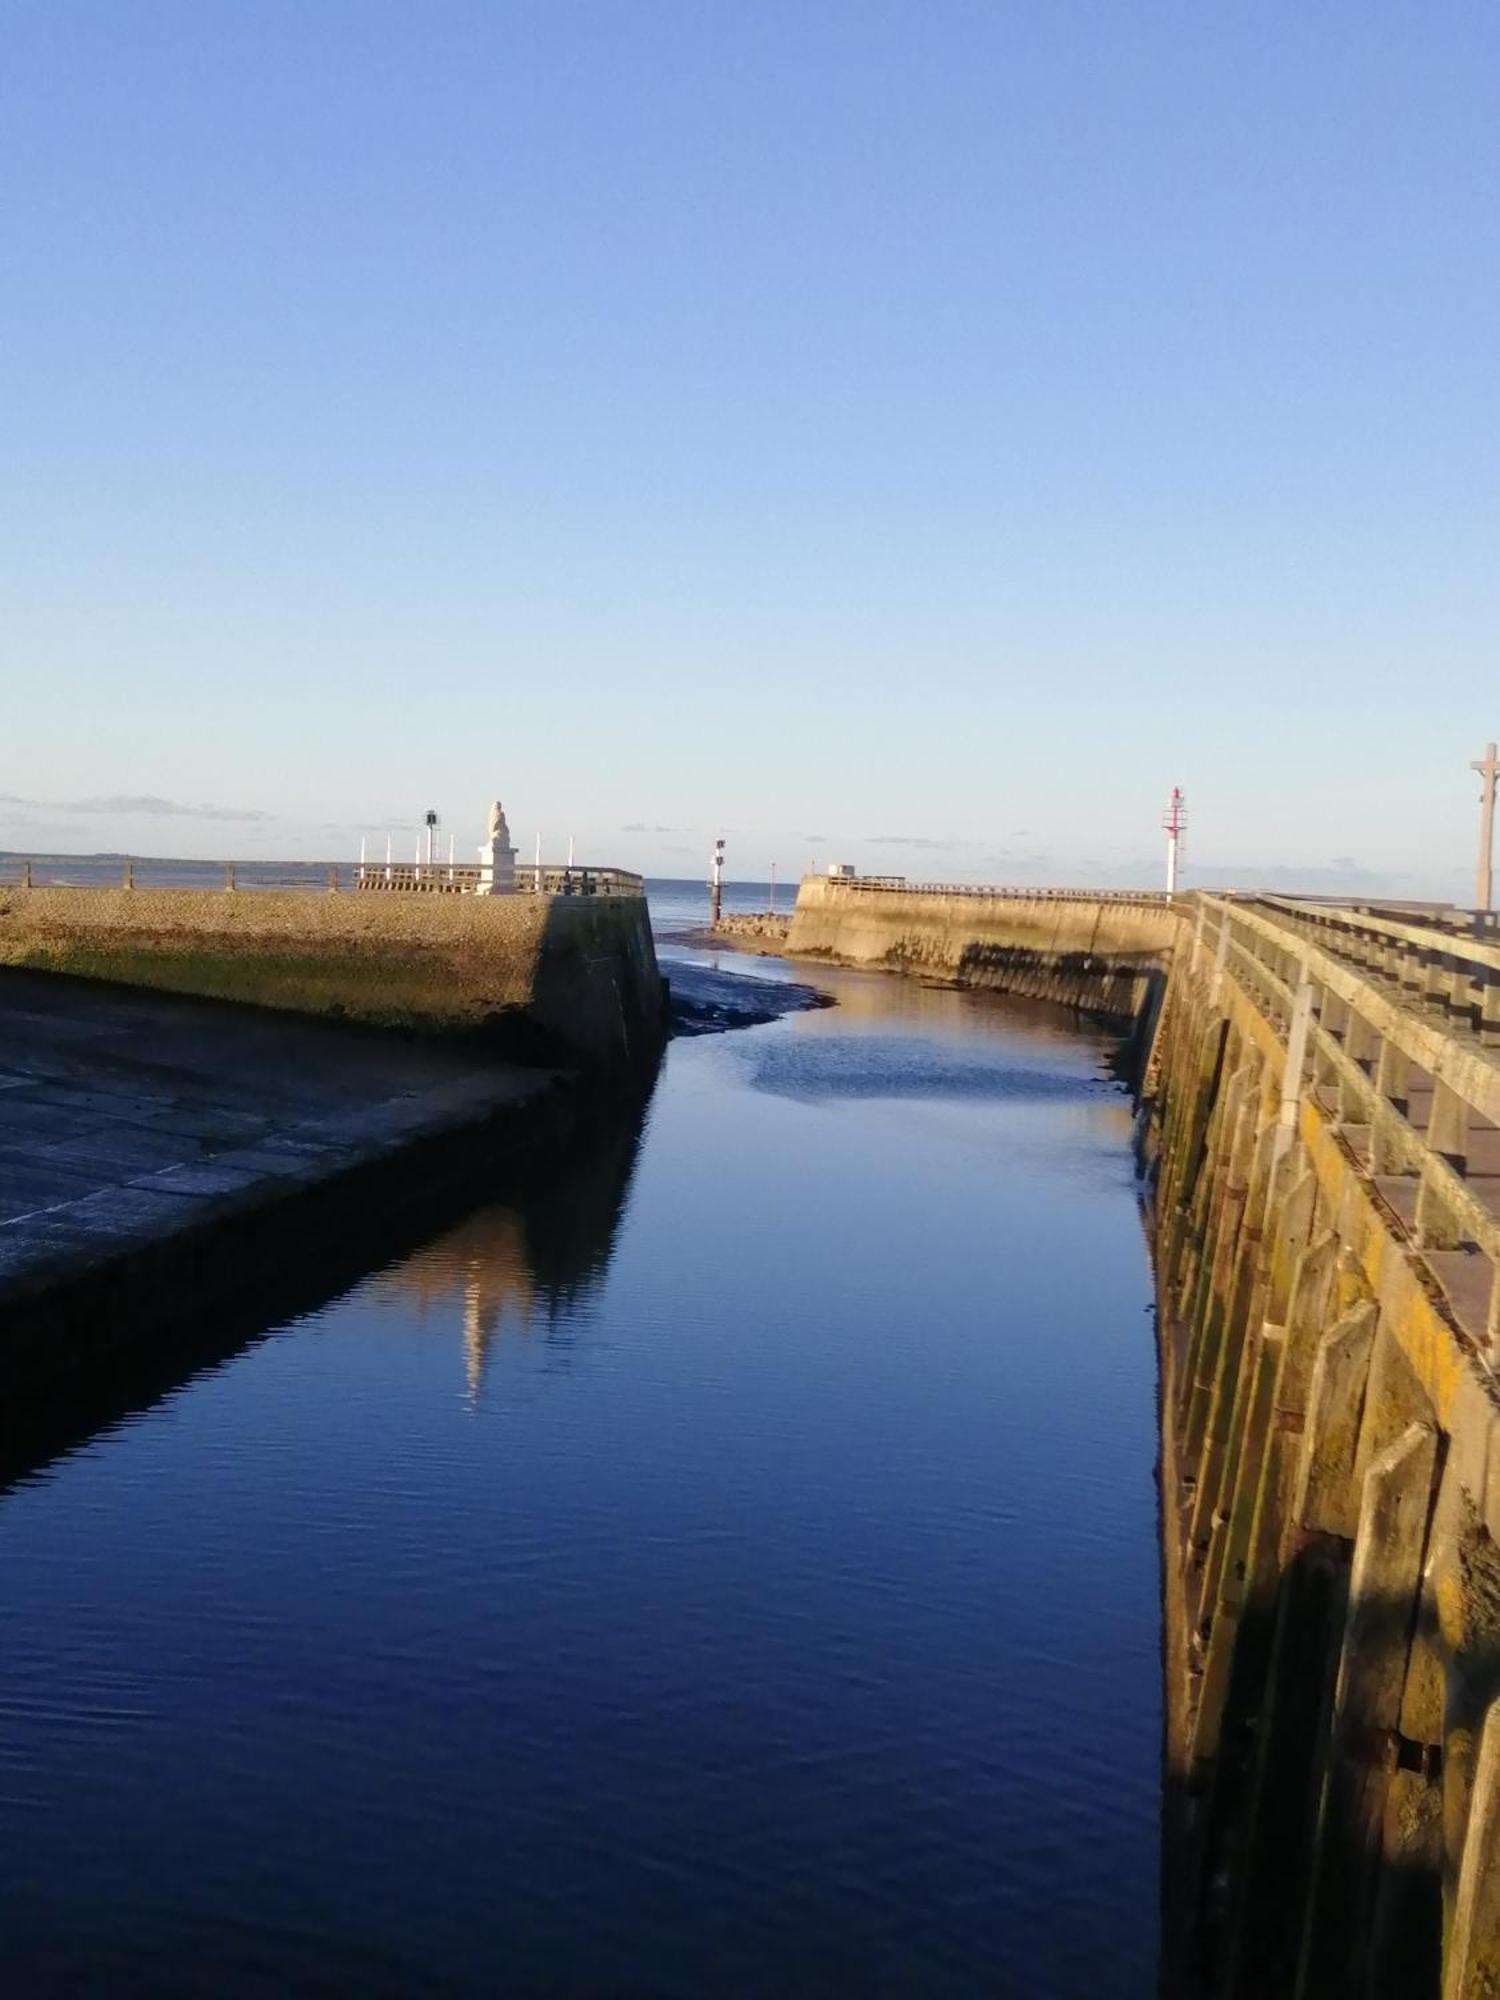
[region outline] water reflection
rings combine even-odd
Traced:
[[[942,1033],[966,1038],[975,1034],[1023,1038],[1065,1051],[1076,1047],[1080,1038],[1102,1040],[1094,1024],[1074,1010],[1053,1002],[954,986],[912,975],[903,977],[886,970],[849,967],[813,959],[791,959],[688,947],[670,938],[660,944],[661,960],[669,976],[674,962],[702,967],[712,973],[811,985],[836,1000],[836,1010],[797,1016],[798,1031],[842,1033],[875,1022],[889,1023],[900,1032]]]
[[[466,1368],[471,1396],[479,1395],[488,1351],[502,1326],[551,1328],[599,1285],[608,1263],[639,1151],[650,1097],[634,1101],[609,1099],[590,1106],[568,1129],[536,1134],[521,1158],[496,1163],[462,1150],[398,1208],[372,1211],[342,1233],[302,1230],[287,1262],[266,1272],[245,1263],[232,1288],[205,1310],[141,1327],[108,1321],[78,1332],[80,1362],[64,1389],[39,1397],[8,1385],[0,1398],[0,1496],[99,1434],[139,1418],[196,1377],[227,1365],[278,1325],[310,1318],[370,1272],[373,1243],[393,1262],[374,1281],[420,1303],[463,1299]],[[478,1192],[491,1198],[435,1238],[431,1232]]]
[[[1051,1001],[955,987],[883,971],[684,947],[668,939],[662,953],[669,976],[676,958],[719,974],[809,983],[835,1001],[834,1007],[790,1014],[783,1036],[748,1036],[734,1045],[737,1059],[755,1089],[809,1104],[865,1099],[951,1106],[961,1113],[988,1103],[1041,1113],[1036,1130],[1051,1150],[1065,1137],[1085,1146],[1129,1147],[1133,1126],[1133,1108],[1120,1088],[1119,1039],[1077,1011]],[[1022,1130],[1008,1126],[1008,1144],[1023,1144]]]
[[[563,1361],[573,1340],[580,1310],[601,1288],[621,1221],[639,1151],[644,1119],[641,1111],[627,1117],[598,1118],[541,1174],[532,1177],[505,1202],[486,1205],[382,1274],[372,1287],[376,1294],[406,1302],[419,1326],[448,1329],[458,1308],[466,1387],[471,1403],[480,1400],[490,1353],[500,1338],[548,1337]]]

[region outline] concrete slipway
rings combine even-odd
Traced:
[[[0,1390],[68,1377],[94,1348],[114,1346],[131,1314],[157,1321],[263,1278],[273,1266],[316,1258],[322,1240],[356,1224],[368,1235],[381,1216],[441,1176],[450,1193],[469,1169],[482,1193],[486,1161],[534,1142],[568,1118],[569,1080],[556,1071],[521,1068],[460,1045],[42,974],[6,971],[0,982]]]

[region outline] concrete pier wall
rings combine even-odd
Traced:
[[[63,973],[198,997],[229,999],[314,1016],[483,1038],[508,1054],[578,1064],[602,1073],[650,1066],[665,1037],[665,1005],[644,898],[637,897],[480,897],[293,891],[213,892],[183,889],[17,888],[0,889],[0,965]]]
[[[810,876],[801,882],[785,946],[789,955],[895,970],[969,987],[1001,990],[1077,1007],[1111,1020],[1134,1023],[1150,1017],[1160,996],[1178,922],[1162,899],[1016,892],[932,891]]]

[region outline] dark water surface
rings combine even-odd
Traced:
[[[1147,1995],[1154,1982],[1159,1723],[1152,1340],[1123,1096],[1103,1078],[1103,1047],[1042,1010],[864,975],[829,974],[842,1006],[672,1048],[639,1145],[627,1126],[534,1198],[482,1207],[446,1234],[29,1478],[0,1497],[0,1938],[7,1990]]]

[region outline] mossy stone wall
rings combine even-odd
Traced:
[[[13,888],[0,891],[0,964],[404,1029],[487,1035],[513,1052],[570,1060],[607,1071],[653,1059],[664,1035],[664,1003],[644,899],[608,897],[444,896],[374,891],[212,891],[158,888]]]

